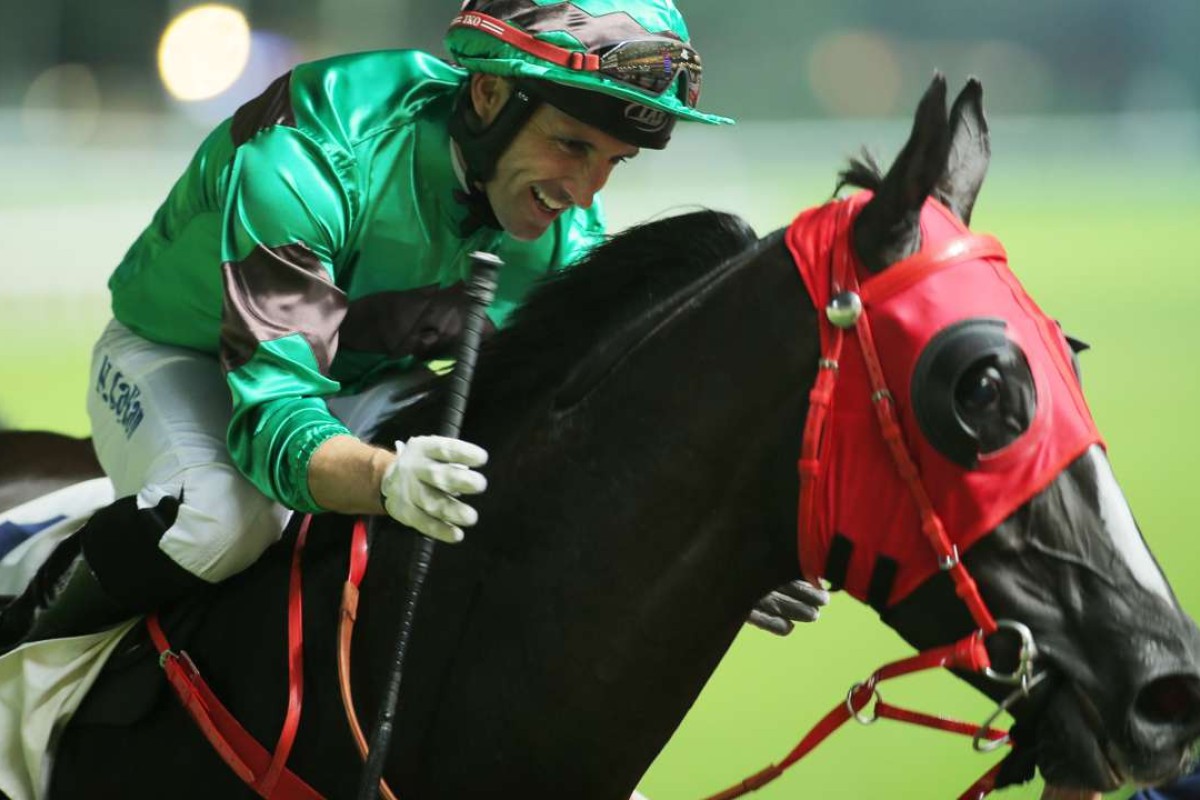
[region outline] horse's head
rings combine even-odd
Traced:
[[[876,342],[883,378],[922,488],[905,481],[874,420],[881,387],[848,335],[827,440],[844,438],[848,428],[869,429],[868,437],[825,446],[817,500],[836,507],[813,544],[801,543],[802,564],[874,605],[892,627],[921,649],[948,643],[977,627],[927,544],[942,523],[993,617],[1026,625],[1036,646],[1033,688],[1012,696],[1016,744],[1002,779],[1027,777],[1036,763],[1049,783],[1107,791],[1124,781],[1158,783],[1178,774],[1200,729],[1200,632],[1179,605],[1137,528],[1082,397],[1071,347],[1057,326],[1034,305],[1008,271],[1000,244],[966,230],[989,160],[989,145],[979,83],[971,80],[946,115],[946,82],[938,75],[919,104],[911,137],[886,175],[859,163],[843,179],[874,191],[816,210],[810,226],[791,241],[799,262],[823,263],[816,274],[832,273],[830,319]],[[838,259],[847,259],[870,323],[866,333],[837,270]],[[994,663],[1012,661],[1020,637],[1001,631],[987,643]],[[971,680],[999,700],[1014,690],[973,676]],[[846,397],[855,372],[861,373],[861,398]],[[831,243],[826,251],[803,239],[809,235]],[[821,223],[834,235],[816,234]],[[957,558],[942,557],[944,570]]]

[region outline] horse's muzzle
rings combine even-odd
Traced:
[[[1047,783],[1109,792],[1128,782],[1144,786],[1159,785],[1173,780],[1185,771],[1192,758],[1192,745],[1200,734],[1200,674],[1181,672],[1164,675],[1148,681],[1137,690],[1124,718],[1107,721],[1091,696],[1074,682],[1062,681],[1039,715],[1036,740],[1037,764]]]

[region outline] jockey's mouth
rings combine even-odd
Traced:
[[[541,210],[550,215],[556,215],[569,208],[572,204],[570,200],[557,199],[551,196],[551,194],[535,184],[530,188],[535,202]]]

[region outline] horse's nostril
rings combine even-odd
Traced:
[[[1175,675],[1156,679],[1141,689],[1136,699],[1135,710],[1140,717],[1153,724],[1190,726],[1200,722],[1200,678],[1189,675]]]

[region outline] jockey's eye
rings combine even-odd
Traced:
[[[1001,391],[1004,378],[993,359],[989,359],[968,371],[959,382],[955,392],[955,401],[960,408],[968,412],[981,413],[993,410],[998,406],[1001,398]]]
[[[567,154],[574,157],[585,157],[589,155],[593,148],[591,144],[582,140],[564,136],[556,137],[556,141],[561,150]]]

